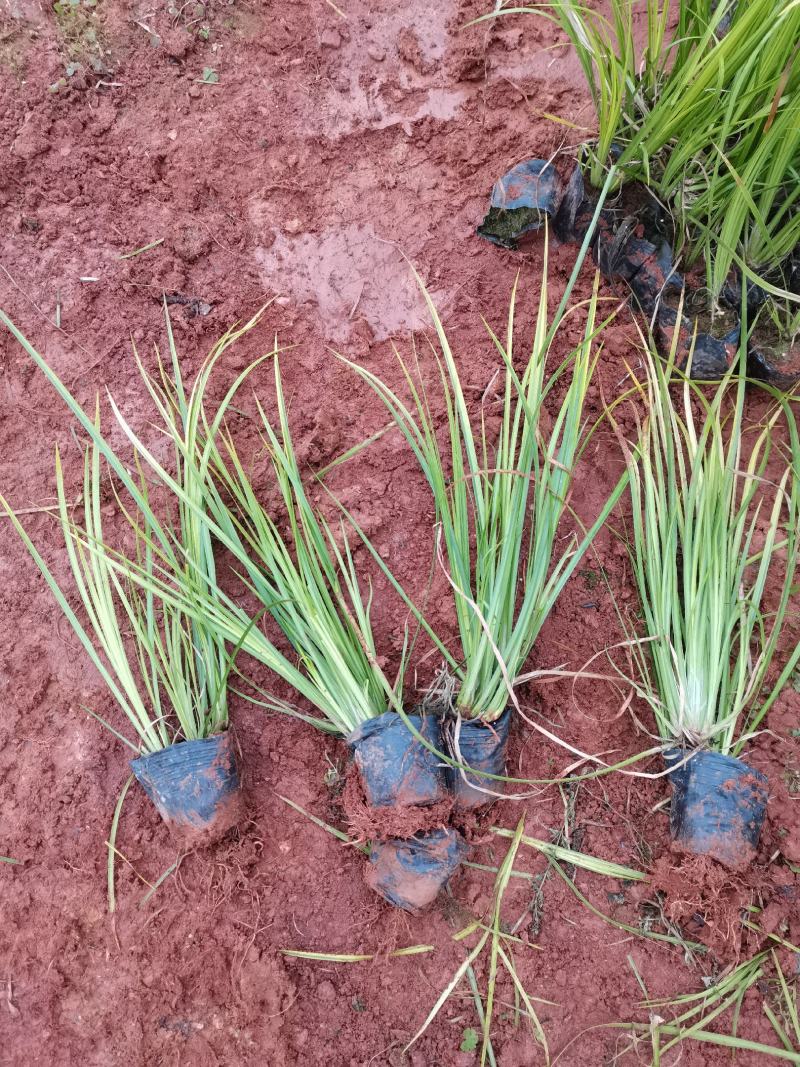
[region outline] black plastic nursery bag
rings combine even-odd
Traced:
[[[497,720],[487,723],[480,720],[460,719],[460,724],[451,720],[447,726],[448,751],[452,758],[477,770],[496,775],[505,774],[506,757],[511,721],[511,709],[507,708]],[[496,797],[486,790],[500,793],[502,783],[451,767],[447,767],[448,784],[455,797],[455,808],[461,810],[472,810],[494,802]]]
[[[724,377],[736,358],[739,347],[741,328],[738,324],[720,339],[706,332],[695,332],[691,320],[682,315],[676,344],[675,363],[681,371],[687,371],[692,379],[702,381],[717,381]],[[660,351],[665,354],[670,351],[679,314],[674,308],[662,304],[658,306],[654,334]]]
[[[131,760],[131,769],[164,821],[184,844],[209,843],[219,838],[238,822],[243,812],[243,801],[238,767],[231,734],[226,732],[204,739],[178,742],[165,749]]]
[[[743,870],[754,858],[767,807],[768,785],[766,776],[737,758],[706,750],[695,751],[684,765],[679,764],[690,754],[690,750],[673,749],[665,753],[665,761],[668,767],[676,765],[669,775],[673,791],[670,813],[670,828],[674,846],[680,850],[708,856],[735,870]]]
[[[387,712],[364,723],[349,736],[348,743],[353,750],[355,761],[360,773],[367,801],[372,807],[395,806],[426,806],[446,798],[446,785],[441,761],[413,735],[400,715],[394,712]],[[413,714],[406,716],[423,737],[434,747],[441,750],[442,744],[439,719],[433,716]]]
[[[407,911],[415,912],[432,902],[440,890],[456,871],[467,854],[469,848],[462,836],[455,830],[442,828],[407,839],[392,838],[386,841],[374,841],[371,846],[370,863],[365,876],[368,885],[390,903]]]
[[[519,164],[495,182],[491,196],[489,210],[482,223],[477,229],[477,234],[500,246],[512,249],[517,248],[517,241],[523,234],[537,230],[543,225],[546,216],[555,217],[561,202],[562,192],[561,180],[552,162],[540,159],[532,159]]]
[[[787,347],[786,351],[779,357],[759,346],[752,337],[748,343],[748,352],[747,369],[748,375],[757,380],[765,382],[780,390],[787,391],[795,388],[800,382],[800,343]]]

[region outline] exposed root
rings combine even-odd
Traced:
[[[686,926],[691,937],[707,945],[721,958],[739,958],[744,930],[741,917],[742,909],[751,903],[762,880],[758,872],[752,870],[742,875],[731,871],[707,857],[686,855],[677,859],[673,854],[665,854],[652,866],[650,888],[664,894],[663,908],[665,916],[672,922]]]
[[[419,832],[433,830],[448,825],[453,802],[450,797],[428,807],[404,806],[375,808],[368,805],[356,767],[350,766],[341,799],[351,838],[358,843],[373,839],[383,840],[394,837],[409,838]]]

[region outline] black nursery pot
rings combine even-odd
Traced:
[[[476,720],[462,719],[458,733],[458,743],[456,747],[455,722],[449,722],[446,729],[448,749],[451,757],[479,771],[497,775],[504,775],[511,720],[511,709],[507,708],[498,719],[489,724]],[[497,791],[499,784],[491,779],[484,778],[449,766],[446,773],[449,787],[455,798],[454,806],[457,810],[468,811],[493,803],[496,798],[484,791],[490,789]]]
[[[562,182],[551,160],[532,159],[519,164],[495,182],[491,196],[489,210],[482,223],[476,230],[478,235],[502,247],[515,249],[520,238],[527,233],[538,230],[544,223],[546,217],[554,219],[562,202]]]
[[[353,732],[347,740],[354,753],[355,762],[359,770],[367,801],[373,807],[398,806],[427,806],[446,798],[446,785],[441,761],[412,734],[402,717],[394,712],[387,712],[364,723]],[[440,719],[430,715],[411,714],[406,716],[419,732],[431,745],[440,750],[442,746]]]
[[[167,748],[131,761],[131,769],[164,821],[183,846],[195,846],[215,842],[240,821],[244,808],[240,777],[231,733],[225,732],[205,739],[178,742]]]
[[[768,785],[766,776],[737,758],[711,751],[695,751],[683,766],[676,766],[669,775],[673,791],[670,813],[670,828],[674,847],[679,850],[709,856],[733,870],[744,870],[754,858],[767,807]],[[668,767],[678,764],[688,755],[685,750],[674,749],[666,752],[664,758]]]
[[[741,330],[738,324],[721,337],[717,337],[707,332],[695,332],[693,322],[685,314],[681,319],[675,355],[676,364],[679,369],[685,371],[691,358],[690,378],[702,381],[717,381],[724,377],[737,357]],[[670,351],[679,313],[673,308],[663,304],[658,307],[654,334],[660,351],[665,355]]]
[[[386,841],[376,841],[371,845],[370,864],[365,875],[366,883],[391,904],[411,912],[416,912],[432,902],[440,890],[456,871],[469,851],[466,842],[457,831],[446,827],[405,839],[393,838]]]
[[[795,388],[800,382],[800,346],[794,345],[778,356],[766,346],[761,347],[755,339],[751,338],[748,342],[748,374],[759,381],[763,381],[781,390],[789,390]]]

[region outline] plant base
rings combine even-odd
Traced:
[[[447,797],[444,773],[439,759],[410,732],[403,718],[394,712],[387,712],[362,724],[347,740],[354,753],[355,762],[360,773],[367,801],[373,807],[398,806],[425,806],[433,804]],[[414,714],[407,717],[423,737],[434,747],[441,750],[442,744],[439,718]]]
[[[451,757],[477,770],[496,775],[504,775],[511,720],[511,709],[507,708],[498,719],[490,723],[477,720],[460,719],[460,724],[450,721],[446,727],[448,750]],[[492,780],[448,767],[447,772],[448,784],[455,797],[454,809],[463,811],[476,809],[494,802],[496,798],[485,790],[499,791],[500,784]]]
[[[768,789],[766,776],[737,758],[704,750],[695,752],[684,766],[675,767],[669,775],[673,791],[670,813],[670,827],[674,848],[713,858],[732,870],[743,870],[754,858],[767,806]],[[665,762],[669,768],[687,757],[687,751],[674,749],[665,753]]]
[[[375,842],[371,845],[370,864],[365,871],[365,880],[369,886],[391,904],[411,912],[416,912],[431,903],[448,880],[457,870],[468,851],[468,846],[460,834],[451,829],[440,829],[405,840],[397,838]]]
[[[131,761],[131,769],[175,837],[185,848],[209,844],[219,839],[242,819],[244,807],[240,778],[231,734],[226,732],[204,739],[179,742],[167,748]]]

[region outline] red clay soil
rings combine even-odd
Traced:
[[[187,378],[225,328],[273,300],[262,322],[224,360],[219,387],[280,335],[294,438],[304,465],[317,470],[387,422],[379,404],[331,353],[333,347],[400,385],[391,344],[406,352],[428,322],[404,255],[419,268],[439,307],[476,410],[483,399],[490,429],[496,359],[479,317],[501,330],[514,277],[521,269],[521,341],[529,336],[542,262],[542,240],[514,256],[474,237],[493,180],[522,158],[551,155],[565,135],[544,113],[591,125],[578,64],[545,23],[527,19],[461,29],[485,8],[471,0],[339,0],[347,19],[322,0],[179,3],[110,1],[57,17],[46,0],[6,0],[0,7],[0,303],[87,406],[107,386],[129,418],[159,447],[131,352],[131,336],[151,367],[153,341],[163,342],[162,294],[167,292]],[[477,1026],[473,1001],[462,986],[408,1055],[402,1052],[464,956],[452,935],[489,905],[493,875],[465,868],[427,912],[412,918],[386,905],[363,884],[364,857],[283,803],[281,793],[329,824],[344,825],[340,788],[348,757],[343,745],[299,721],[271,716],[235,697],[231,714],[242,753],[249,817],[240,830],[213,848],[187,855],[155,891],[150,888],[178,859],[169,833],[137,784],[128,793],[117,837],[116,914],[106,910],[107,841],[114,805],[129,773],[126,748],[82,710],[114,715],[104,690],[6,519],[0,521],[0,853],[20,862],[0,865],[0,1064],[116,1065],[456,1065],[477,1062],[460,1048],[465,1028]],[[513,879],[503,917],[531,947],[517,946],[518,976],[538,1005],[552,1053],[564,1064],[648,1063],[646,1042],[631,1052],[624,1031],[590,1027],[648,1017],[630,959],[653,997],[699,990],[721,964],[709,955],[688,964],[681,949],[607,926],[553,873],[537,886]],[[0,336],[0,487],[64,580],[68,571],[52,515],[54,445],[64,456],[70,494],[80,491],[80,450],[67,412],[18,345]],[[327,479],[416,597],[424,596],[432,550],[432,507],[420,475],[396,435],[389,434]],[[753,763],[769,775],[772,798],[753,877],[734,902],[763,904],[769,929],[799,940],[791,861],[800,863],[798,695],[789,690],[750,749]],[[614,775],[585,783],[573,795],[572,844],[587,853],[633,866],[681,864],[668,850],[665,782]],[[623,547],[606,530],[544,627],[534,663],[575,667],[620,636],[604,573],[619,604],[636,606]],[[521,694],[528,711],[583,750],[621,758],[649,744],[613,691],[594,684],[534,686]],[[564,799],[554,786],[539,786],[526,801],[501,803],[472,827],[476,862],[496,866],[506,849],[487,826],[514,827],[523,813],[528,833],[548,840],[564,826]],[[582,518],[593,518],[620,471],[619,451],[610,431],[595,436],[571,500]],[[592,415],[622,387],[626,360],[637,360],[634,329],[625,311],[608,333],[590,403]],[[500,1067],[545,1063],[526,1026],[514,1024],[512,986],[501,978],[493,1034]],[[512,772],[527,778],[552,778],[572,761],[567,753],[521,723],[512,736]],[[579,871],[576,884],[595,907],[634,928],[644,922],[643,893]],[[376,581],[373,615],[380,653],[392,673],[403,645],[403,607]],[[744,1001],[738,1032],[756,1041],[773,1038],[756,988]],[[291,959],[282,950],[378,954],[376,961],[347,965]],[[454,635],[447,583],[438,575],[429,598],[432,621]],[[554,303],[575,260],[573,247],[550,249]],[[683,1067],[730,1063],[723,1049],[686,1044]],[[422,691],[438,663],[420,644],[414,682]],[[543,874],[543,857],[522,846],[517,869]],[[432,953],[389,959],[387,949],[432,944]],[[577,318],[558,340],[560,355],[581,335]],[[423,345],[419,356],[432,385],[436,372]],[[269,371],[256,384],[270,407]],[[647,924],[665,930],[651,907]],[[261,674],[280,697],[291,693]],[[475,970],[484,989],[486,959]],[[763,1062],[744,1052],[737,1064]]]

